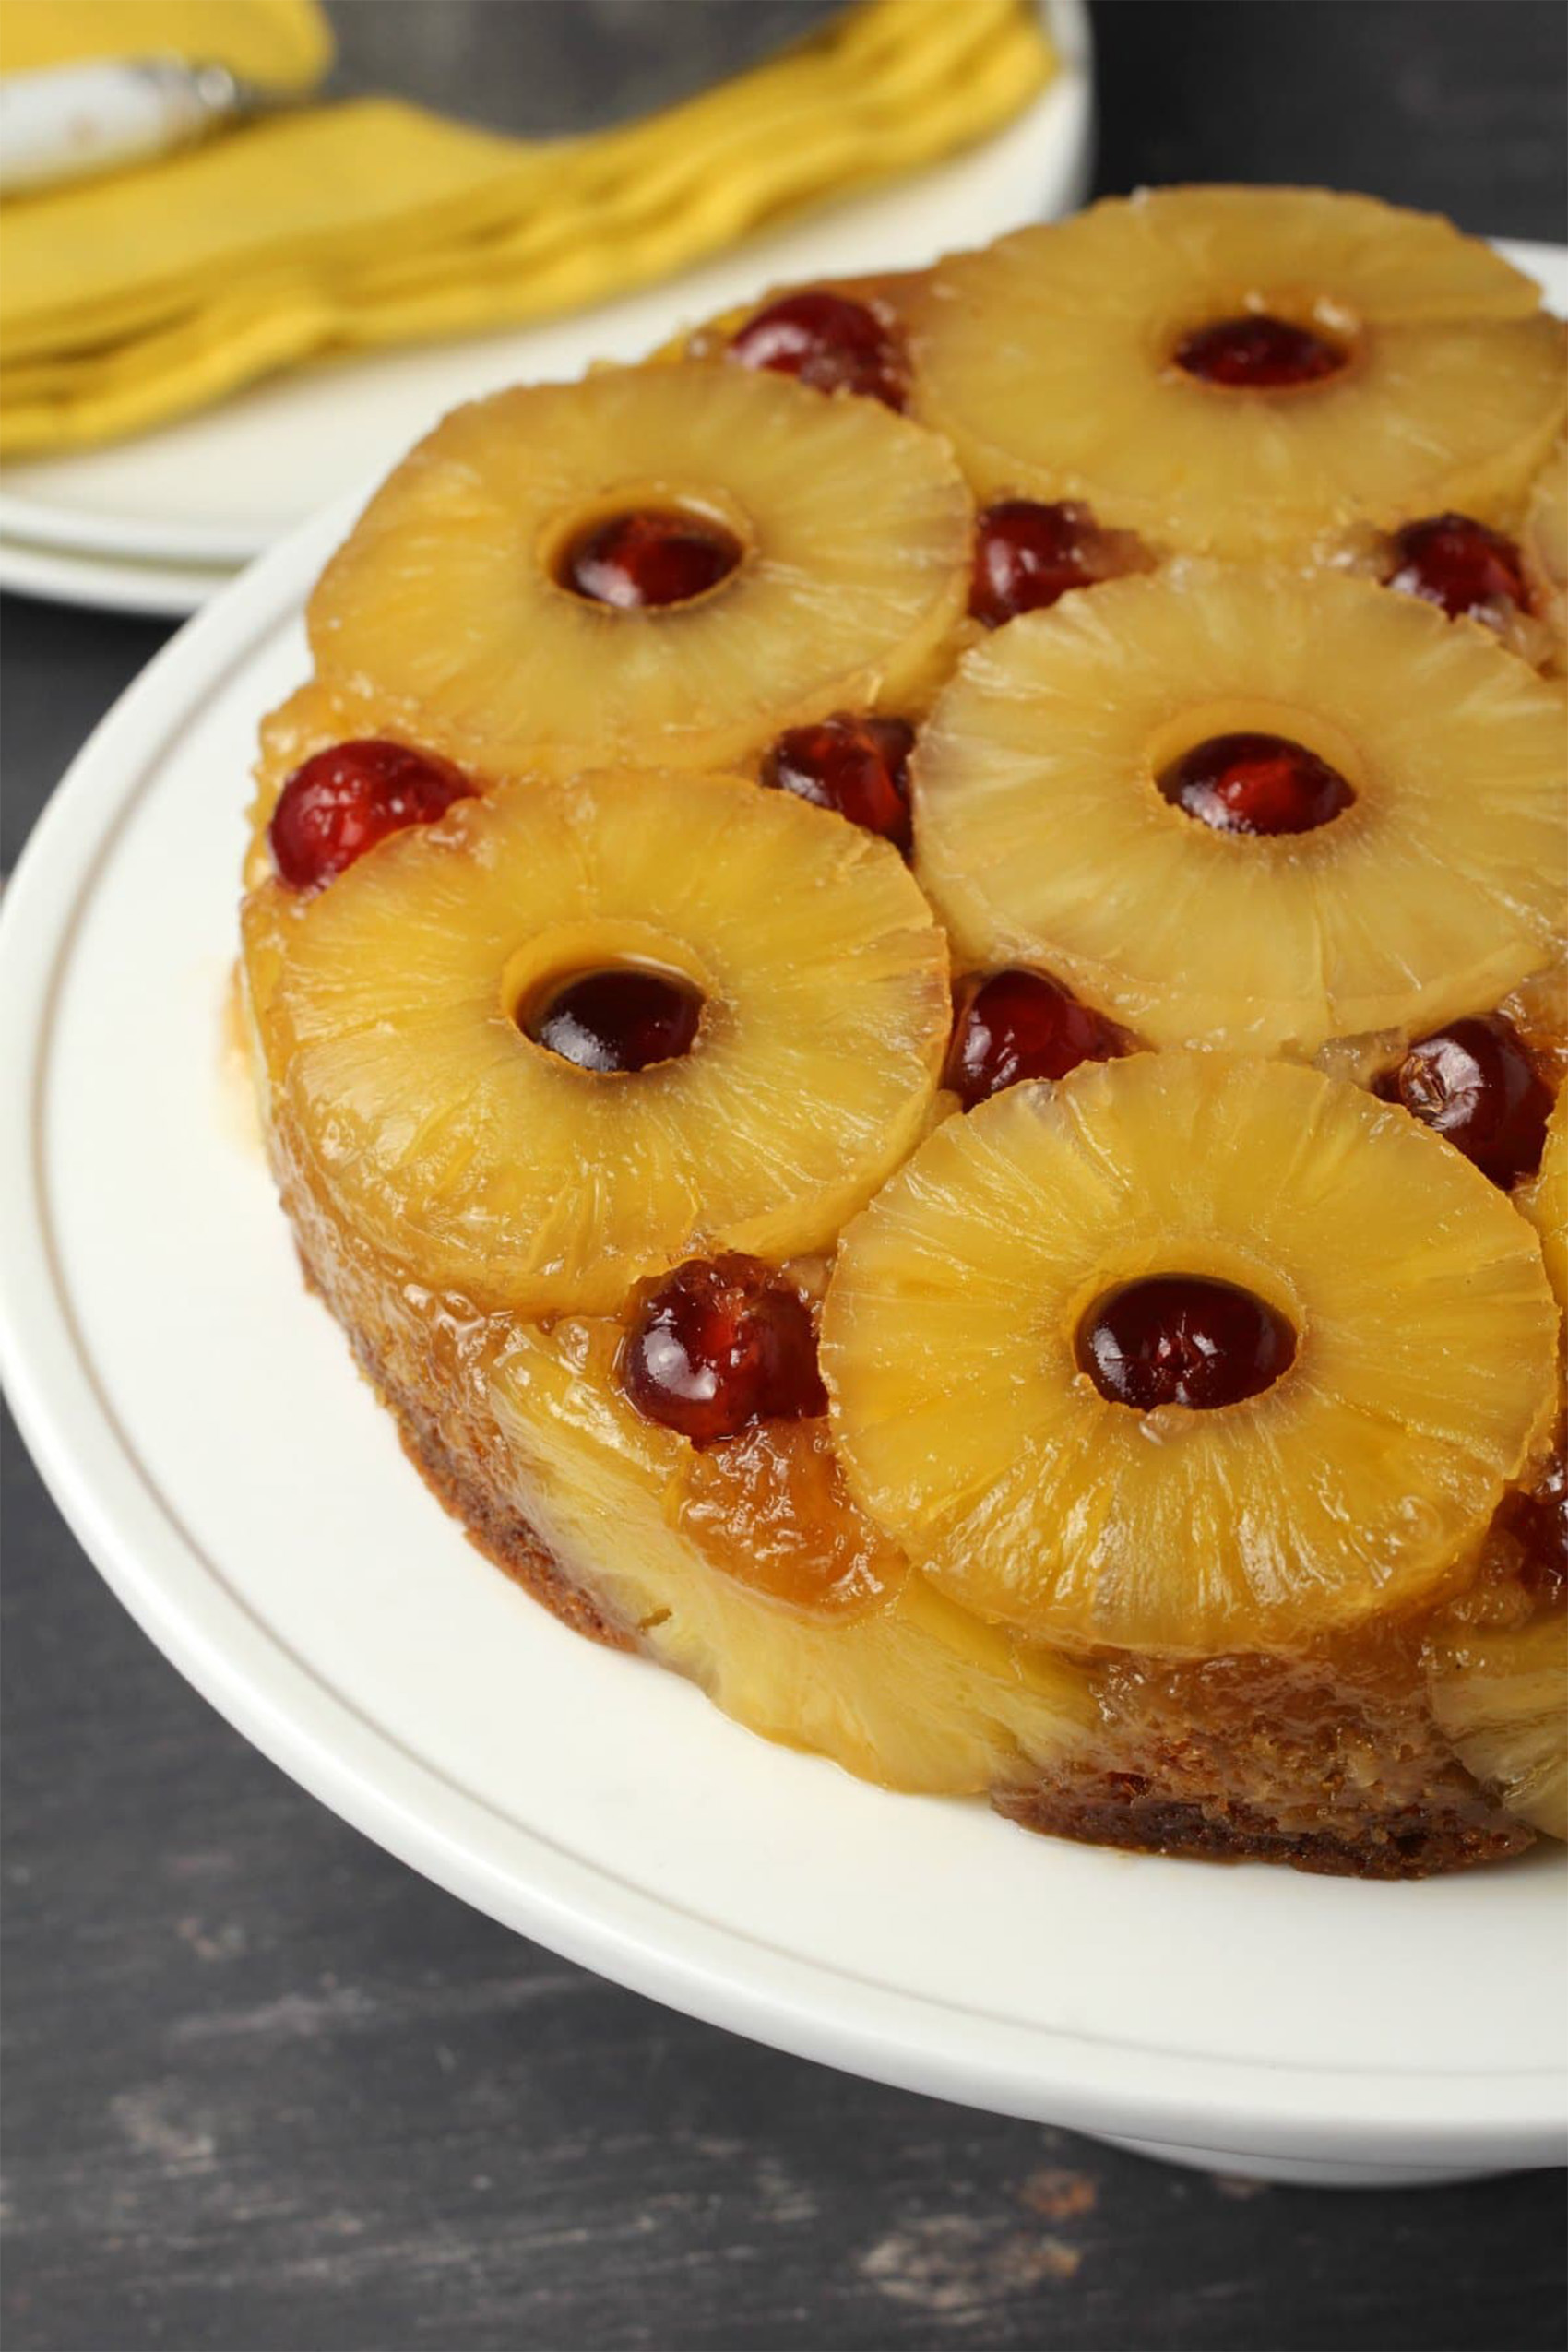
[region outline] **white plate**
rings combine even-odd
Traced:
[[[45,600],[97,609],[185,617],[196,611],[234,576],[232,567],[184,565],[33,545],[0,537],[0,590]]]
[[[908,180],[747,242],[679,279],[542,326],[289,372],[207,411],[103,449],[10,464],[0,470],[0,538],[42,547],[172,564],[236,567],[368,474],[384,472],[449,407],[511,382],[571,377],[592,359],[636,359],[677,329],[778,282],[814,276],[920,266],[958,244],[980,243],[1021,222],[1070,210],[1087,186],[1092,120],[1091,45],[1084,0],[1041,0],[1063,68],[1027,113],[981,147]]]
[[[889,2082],[1237,2168],[1327,2180],[1411,2178],[1560,2161],[1565,2117],[1562,1863],[1550,1849],[1479,1874],[1393,1886],[1134,1858],[1028,1836],[975,1804],[889,1795],[738,1730],[675,1677],[577,1640],[475,1555],[412,1473],[334,1325],[301,1287],[286,1228],[220,1061],[247,769],[257,716],[303,675],[302,597],[350,517],[345,504],[261,561],[163,650],[94,736],[40,823],[7,892],[0,929],[0,1081],[12,1113],[0,1129],[0,1358],[27,1440],[80,1540],[153,1639],[225,1716],[301,1782],[388,1848],[493,1916],[624,1983],[729,2028]]]

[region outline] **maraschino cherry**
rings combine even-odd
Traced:
[[[1172,1404],[1204,1411],[1232,1405],[1265,1391],[1288,1369],[1296,1352],[1295,1334],[1286,1319],[1252,1292],[1230,1283],[1194,1275],[1175,1274],[1136,1280],[1109,1293],[1089,1309],[1076,1335],[1076,1361],[1104,1397],[1145,1412]]]
[[[1267,732],[1241,731],[1206,739],[1171,764],[1157,779],[1162,795],[1187,814],[1221,832],[1258,835],[1301,834],[1327,823],[1355,801],[1354,790],[1336,770],[1300,743]]]
[[[1538,1168],[1553,1097],[1513,1024],[1502,1014],[1464,1017],[1410,1045],[1401,1063],[1374,1082],[1373,1089],[1382,1099],[1396,1101],[1465,1155],[1494,1182],[1504,1189]]]
[[[1436,605],[1451,617],[1472,615],[1496,619],[1509,608],[1527,610],[1528,591],[1519,549],[1512,540],[1468,517],[1452,511],[1406,525],[1393,538],[1386,585]]]
[[[1267,390],[1288,389],[1319,382],[1339,372],[1346,363],[1346,354],[1336,344],[1311,329],[1266,314],[1251,314],[1220,320],[1189,333],[1175,349],[1174,362],[1183,372],[1206,383],[1228,388]]]
[[[1010,968],[989,975],[960,993],[943,1084],[958,1095],[966,1111],[1022,1079],[1060,1079],[1084,1061],[1113,1059],[1128,1051],[1132,1040],[1118,1026],[1077,1000],[1054,979],[1028,969]]]
[[[565,548],[557,575],[562,584],[587,600],[622,611],[660,608],[690,600],[719,584],[737,567],[742,552],[738,540],[715,518],[689,511],[640,509],[603,518],[578,534]]]
[[[811,1419],[826,1411],[811,1310],[800,1294],[766,1265],[747,1255],[730,1253],[711,1261],[691,1260],[642,1293],[617,1360],[621,1384],[630,1402],[643,1417],[705,1446],[737,1434],[760,1420]]]
[[[528,1036],[577,1068],[602,1074],[633,1073],[687,1053],[695,1039],[703,1007],[702,994],[681,977],[649,968],[629,965],[578,974],[555,985],[522,1021]]]
[[[284,885],[304,893],[320,889],[390,833],[437,818],[457,800],[474,795],[477,787],[460,769],[443,758],[382,739],[355,739],[324,749],[306,760],[286,781],[269,821],[268,838],[276,869]]]
[[[1104,575],[1105,565],[1096,564],[1096,552],[1104,539],[1088,506],[1072,502],[1047,504],[1017,498],[998,501],[981,511],[976,525],[968,611],[987,627],[997,627],[1025,612],[1049,608],[1069,590],[1089,585]]]
[[[762,763],[759,780],[837,813],[907,852],[912,845],[908,765],[915,732],[904,720],[840,713],[819,722],[788,730],[775,742]]]
[[[898,337],[867,303],[826,290],[808,290],[783,297],[756,313],[731,339],[728,356],[739,365],[790,374],[825,393],[841,390],[875,398],[892,409],[902,410],[908,393],[908,364]]]

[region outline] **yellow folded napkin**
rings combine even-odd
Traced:
[[[315,0],[5,0],[0,9],[0,72],[18,73],[107,57],[127,59],[169,56],[223,65],[238,77],[291,91],[310,89],[323,77],[333,59],[332,31]]]
[[[0,208],[0,455],[40,454],[125,435],[213,401],[275,368],[325,354],[471,332],[592,303],[676,271],[789,212],[916,169],[981,137],[1021,111],[1052,74],[1054,59],[1030,0],[865,0],[763,66],[646,120],[569,141],[524,142],[486,134],[397,101],[368,100],[268,118],[151,165],[18,199]],[[327,62],[328,38],[311,0],[0,0],[0,68],[59,62],[47,36],[57,23],[68,56],[181,51],[308,88]]]

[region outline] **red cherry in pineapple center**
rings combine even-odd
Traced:
[[[904,720],[839,714],[817,723],[788,730],[775,742],[762,763],[759,780],[833,811],[908,852],[911,843],[908,765],[915,732]]]
[[[1027,969],[1007,969],[989,976],[960,1000],[943,1083],[958,1095],[967,1110],[1020,1080],[1059,1079],[1085,1061],[1115,1058],[1127,1051],[1131,1039],[1113,1022],[1081,1004],[1053,979]]]
[[[623,612],[660,608],[689,601],[719,585],[739,565],[742,552],[739,540],[715,518],[691,511],[649,508],[612,516],[588,526],[567,543],[558,569],[559,583],[585,599]]]
[[[1296,1353],[1296,1335],[1285,1318],[1249,1290],[1227,1282],[1192,1275],[1174,1274],[1141,1279],[1109,1292],[1088,1310],[1076,1335],[1076,1360],[1104,1397],[1145,1412],[1173,1404],[1202,1411],[1231,1405],[1266,1390],[1289,1367]]]
[[[1471,1159],[1492,1182],[1505,1188],[1539,1167],[1552,1097],[1513,1024],[1502,1014],[1458,1019],[1443,1029],[1412,1044],[1399,1065],[1378,1081],[1373,1090],[1384,1099],[1396,1100]]]
[[[392,832],[438,818],[456,800],[473,796],[476,787],[458,768],[444,759],[382,739],[360,739],[339,743],[312,755],[287,779],[269,822],[268,839],[278,874],[289,887],[307,892],[321,888]]]
[[[687,1053],[697,1035],[704,1002],[700,992],[682,977],[650,968],[627,965],[578,974],[552,984],[547,993],[519,1018],[526,1033],[537,1043],[580,1069],[601,1074],[634,1073]]]
[[[984,508],[977,522],[971,573],[969,612],[988,627],[996,627],[1023,612],[1050,607],[1070,589],[1090,585],[1099,575],[1092,558],[1100,535],[1088,507],[1073,502],[1048,504],[1009,498]]]
[[[1451,617],[1493,613],[1503,605],[1526,609],[1528,594],[1519,549],[1512,540],[1468,517],[1450,512],[1407,525],[1394,536],[1386,585],[1437,605]]]
[[[1192,748],[1160,773],[1157,782],[1164,798],[1190,816],[1221,832],[1267,836],[1301,834],[1327,823],[1354,802],[1355,792],[1339,772],[1298,742],[1266,732],[1241,731],[1210,738]]]
[[[808,290],[783,297],[757,313],[731,338],[728,357],[742,366],[787,374],[825,393],[840,390],[873,398],[896,410],[903,409],[908,388],[907,361],[898,337],[867,303],[825,290]]]
[[[826,1411],[826,1398],[817,1367],[816,1342],[810,1307],[782,1277],[756,1259],[732,1253],[712,1261],[690,1261],[643,1293],[623,1342],[617,1364],[623,1390],[638,1413],[703,1446],[737,1434],[760,1420],[814,1418]]]
[[[1268,390],[1289,389],[1319,382],[1338,373],[1347,364],[1347,353],[1337,345],[1313,330],[1263,312],[1223,319],[1188,333],[1174,350],[1173,361],[1183,372],[1206,383],[1226,388]]]

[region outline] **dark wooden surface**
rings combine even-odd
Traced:
[[[996,2346],[1038,2352],[1317,2352],[1317,2347],[1526,2352],[1563,2340],[1562,2192],[1559,2175],[1379,2196],[1258,2189],[1146,2164],[1080,2140],[893,2094],[741,2044],[603,1984],[469,1912],[363,1842],[248,1751],[168,1669],[109,1598],[66,1533],[6,1429],[6,2341],[9,2352],[315,2352],[654,2347],[654,2352]],[[1474,229],[1562,236],[1563,18],[1554,0],[1235,0],[1220,5],[1101,6],[1102,185],[1186,175],[1330,180],[1450,209]],[[4,612],[5,866],[83,735],[166,634],[159,625],[8,600]],[[734,6],[604,0],[599,15],[704,58],[735,39]],[[429,10],[404,0],[377,28],[383,45]],[[529,105],[551,62],[542,38],[529,51]],[[1507,1953],[1477,1999],[1508,1999]]]

